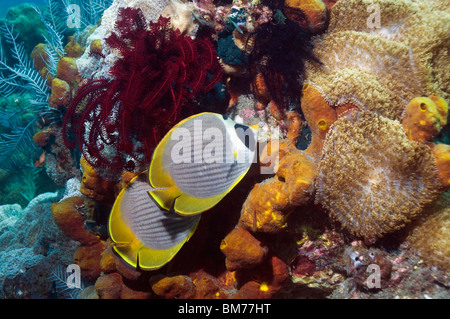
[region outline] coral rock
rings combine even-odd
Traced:
[[[298,19],[298,14],[295,9],[300,9],[305,13],[307,22],[302,21],[298,21],[301,25],[308,28],[311,32],[316,33],[324,30],[327,26],[328,17],[327,12],[327,8],[322,0],[285,0],[285,13],[288,18],[294,21]]]
[[[190,278],[182,275],[171,277],[165,277],[153,283],[152,288],[153,292],[157,295],[164,298],[169,299],[177,298],[178,299],[189,299],[193,297],[195,293],[195,286]]]
[[[65,81],[58,78],[53,78],[51,88],[52,92],[51,96],[49,98],[49,105],[57,109],[61,107],[64,107],[68,105],[71,99],[71,92],[69,84]]]
[[[106,245],[103,241],[98,243],[90,246],[80,246],[75,252],[73,258],[74,262],[80,266],[82,276],[87,278],[93,281],[97,279],[100,275],[102,271],[100,265],[101,257]]]
[[[65,81],[72,87],[74,87],[76,83],[80,82],[81,78],[80,74],[79,74],[77,66],[76,61],[74,58],[68,57],[63,57],[58,61],[57,68],[57,78],[58,78]]]
[[[83,245],[89,245],[100,242],[99,238],[84,228],[85,219],[83,215],[84,199],[81,197],[69,197],[57,203],[54,203],[51,208],[55,222],[59,229],[65,234],[72,239],[78,241]]]
[[[450,145],[444,144],[433,144],[432,147],[432,151],[435,158],[438,172],[438,177],[443,187],[446,191],[450,189]]]
[[[432,153],[428,146],[408,139],[400,123],[366,111],[355,111],[339,118],[330,130],[325,141],[321,160],[319,164],[319,173],[316,183],[316,202],[321,204],[346,228],[352,233],[372,241],[381,237],[385,234],[399,229],[420,213],[424,205],[434,200],[439,193],[439,183],[436,170],[436,163]]]
[[[107,203],[113,203],[115,198],[115,182],[102,179],[99,175],[89,163],[82,157],[80,163],[82,168],[83,174],[80,191],[84,195],[98,202]]]
[[[63,144],[62,137],[59,130],[55,129],[45,134],[49,134],[48,144],[46,148],[46,157],[45,161],[46,165],[46,172],[53,182],[54,182],[59,186],[64,187],[66,183],[70,178],[75,177],[80,178],[80,171],[75,162],[70,151]]]
[[[402,121],[402,124],[407,134],[409,139],[420,142],[428,142],[438,135],[442,127],[446,124],[448,111],[448,105],[443,99],[436,96],[432,96],[433,99],[424,97],[419,97],[412,99],[405,109],[405,114]]]
[[[123,284],[122,277],[117,273],[113,273],[111,274],[105,274],[98,278],[95,284],[95,286],[97,293],[101,299],[119,299]]]
[[[220,246],[220,248],[226,257],[226,268],[231,271],[243,268],[251,268],[261,263],[264,259],[268,251],[267,247],[262,246],[261,242],[254,237],[250,232],[244,229],[234,228],[223,240]]]
[[[316,166],[309,156],[303,152],[292,148],[281,160],[279,166],[276,176],[260,183],[255,185],[245,202],[242,209],[239,225],[250,230],[272,233],[276,233],[285,228],[286,220],[289,214],[295,207],[306,204],[311,198],[314,189],[313,182],[317,173]]]

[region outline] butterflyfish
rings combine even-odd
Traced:
[[[257,127],[240,124],[223,115],[207,112],[194,115],[178,123],[167,133],[155,149],[149,168],[149,183],[155,189],[148,192],[158,205],[165,210],[173,209],[177,214],[185,216],[199,214],[210,209],[220,201],[238,184],[248,171],[255,158],[257,138]]]
[[[194,233],[200,219],[200,215],[185,217],[170,211],[161,210],[157,204],[151,199],[148,192],[152,189],[148,181],[148,172],[136,176],[119,194],[113,206],[108,223],[110,238],[114,242],[113,249],[119,256],[131,266],[145,270],[154,270],[160,268],[169,262]]]

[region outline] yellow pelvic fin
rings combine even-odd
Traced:
[[[155,270],[160,268],[172,260],[185,243],[187,242],[195,231],[196,226],[186,239],[171,248],[163,250],[159,250],[147,247],[145,247],[136,237],[134,242],[127,244],[117,245],[113,247],[114,251],[128,264],[135,268],[139,267],[144,270]]]
[[[226,196],[227,192],[211,197],[207,198],[199,198],[193,197],[184,193],[180,196],[175,199],[174,209],[177,214],[187,216],[199,214],[206,211],[210,209],[223,199]]]
[[[151,197],[157,204],[160,208],[168,211],[169,210],[173,207],[175,199],[183,194],[181,190],[175,185],[172,186],[168,188],[152,190],[148,192]]]
[[[135,239],[132,243],[126,244],[120,244],[113,246],[113,250],[127,263],[132,266],[132,267],[137,268],[138,259],[137,261],[138,253],[138,252],[143,246],[141,242],[135,237]]]

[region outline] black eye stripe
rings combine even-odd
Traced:
[[[246,125],[241,124],[237,123],[234,125],[235,130],[237,130],[239,128],[243,129],[244,132],[248,129],[250,128]]]
[[[251,150],[252,151],[254,151],[254,147],[253,143],[249,142],[253,139],[254,139],[254,134],[253,130],[251,130],[249,126],[241,124],[236,123],[234,126],[235,130],[238,132],[246,133],[242,136],[242,134],[237,134],[239,138],[245,146]]]

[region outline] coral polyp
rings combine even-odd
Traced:
[[[105,39],[106,44],[120,57],[110,69],[112,80],[100,79],[91,81],[81,86],[67,112],[65,118],[63,128],[66,143],[68,147],[75,148],[78,143],[85,158],[93,167],[134,170],[138,166],[148,163],[154,148],[160,139],[183,116],[182,109],[188,114],[193,111],[186,106],[197,94],[207,92],[221,80],[221,69],[216,57],[214,46],[208,38],[198,38],[194,40],[170,28],[169,19],[161,17],[157,22],[151,22],[147,26],[141,10],[122,7],[119,12],[120,17],[116,24],[117,30]]]

